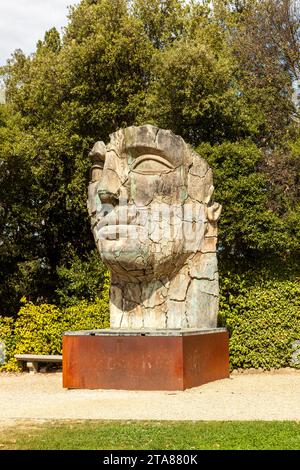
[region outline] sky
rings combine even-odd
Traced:
[[[0,66],[4,64],[14,50],[20,48],[27,54],[34,52],[36,44],[39,39],[43,39],[45,31],[54,26],[60,31],[67,23],[68,6],[79,3],[79,0],[0,0]]]

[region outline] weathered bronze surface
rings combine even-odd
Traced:
[[[111,135],[109,143],[97,142],[90,153],[92,161],[91,178],[89,186],[88,206],[93,234],[100,256],[111,272],[110,309],[110,328],[142,329],[147,328],[216,328],[217,322],[219,296],[216,248],[217,244],[217,223],[222,207],[214,201],[213,173],[208,163],[181,138],[170,131],[147,125],[121,129]]]

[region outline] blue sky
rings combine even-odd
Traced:
[[[43,38],[45,31],[54,26],[60,31],[67,23],[68,6],[79,3],[79,0],[0,0],[0,65],[4,65],[6,61],[14,50],[19,48],[28,54],[35,50],[35,46],[38,40]]]

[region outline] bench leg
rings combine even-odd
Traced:
[[[26,364],[30,374],[34,374],[38,372],[38,363],[36,362],[27,362],[27,364]]]

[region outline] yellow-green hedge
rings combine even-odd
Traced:
[[[270,273],[262,272],[249,272],[242,275],[227,273],[220,276],[221,293],[220,300],[220,326],[226,326],[230,334],[230,363],[232,369],[241,368],[261,368],[266,369],[285,367],[300,367],[300,346],[298,346],[300,338],[300,278],[295,274],[280,277],[275,275],[271,278]]]
[[[17,362],[14,358],[14,354],[61,354],[62,350],[62,340],[63,334],[67,331],[74,331],[78,330],[108,328],[109,324],[108,291],[108,284],[106,282],[102,296],[93,303],[83,301],[75,306],[69,307],[64,309],[60,309],[56,306],[47,304],[35,305],[30,302],[24,302],[19,312],[15,322],[9,318],[0,318],[0,341],[5,342],[6,352],[6,363],[0,367],[0,370],[11,371],[15,371],[19,370],[19,366]]]
[[[0,365],[0,370],[11,370],[8,365],[9,362],[14,353],[16,344],[15,342],[14,329],[14,322],[12,318],[8,317],[0,317],[0,339],[1,343],[5,346],[5,355],[6,363]]]

